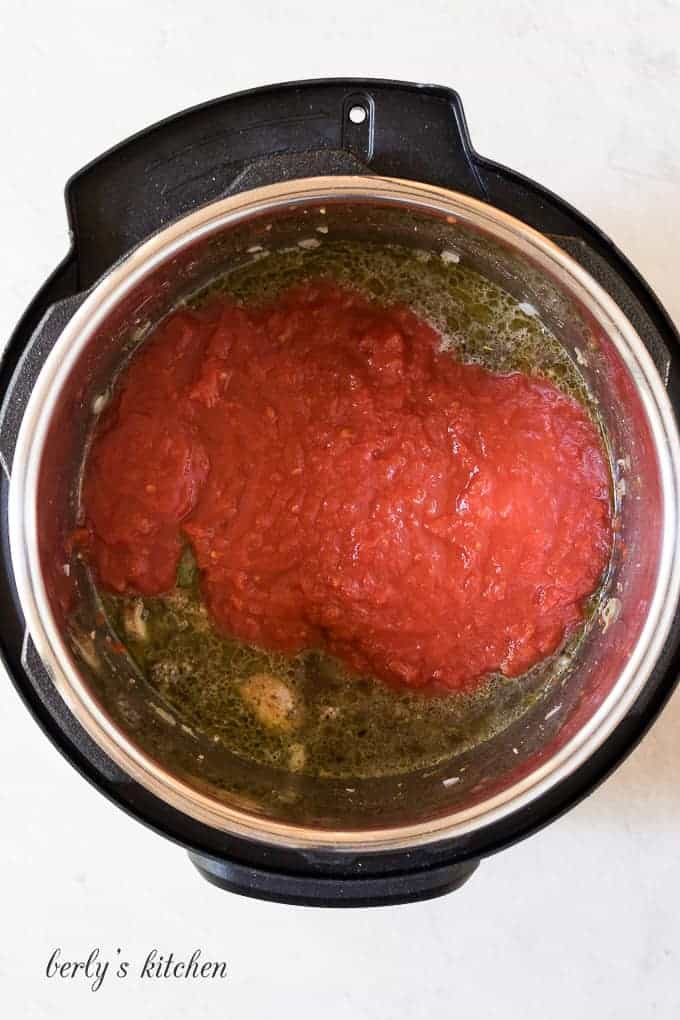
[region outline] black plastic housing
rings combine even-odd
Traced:
[[[470,143],[461,101],[452,89],[387,81],[335,79],[277,85],[229,96],[184,112],[146,129],[92,162],[67,182],[66,202],[73,243],[65,259],[41,288],[20,320],[0,362],[0,398],[6,410],[0,449],[9,471],[16,435],[33,377],[83,293],[139,242],[182,215],[228,194],[275,181],[324,174],[378,174],[436,184],[491,203],[551,237],[583,265],[626,313],[653,354],[664,346],[670,354],[668,389],[676,412],[680,405],[680,350],[678,334],[652,290],[607,237],[569,204],[528,179],[477,154]],[[677,611],[671,637],[642,695],[606,743],[571,777],[526,808],[471,835],[412,850],[358,854],[278,849],[218,832],[178,812],[133,782],[98,749],[68,711],[40,664],[24,645],[24,624],[14,585],[8,540],[7,501],[9,480],[4,472],[0,478],[0,650],[10,676],[28,708],[54,744],[85,777],[116,804],[158,832],[189,849],[192,860],[209,881],[236,892],[282,902],[331,906],[389,904],[429,898],[459,887],[474,872],[480,858],[504,848],[547,824],[591,791],[630,752],[670,696],[680,669],[680,621]],[[362,123],[355,123],[349,112],[359,106],[366,113]],[[55,315],[44,317],[53,304],[63,301]]]

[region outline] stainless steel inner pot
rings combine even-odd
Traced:
[[[547,238],[492,207],[457,193],[411,182],[371,177],[322,177],[275,184],[219,201],[165,228],[121,261],[94,287],[62,333],[42,368],[22,422],[12,472],[9,509],[11,552],[18,592],[32,641],[64,701],[91,737],[125,773],[176,809],[215,828],[277,845],[373,850],[419,845],[474,831],[526,806],[574,771],[605,741],[641,692],[667,637],[680,591],[678,527],[680,444],[664,382],[638,335],[619,308],[586,271]],[[618,530],[608,600],[598,622],[570,667],[520,720],[469,753],[413,775],[351,781],[297,776],[243,762],[189,729],[162,707],[156,694],[97,635],[88,655],[73,654],[64,600],[75,584],[86,590],[87,578],[66,566],[65,539],[76,524],[79,467],[85,442],[112,377],[144,331],[176,302],[235,265],[260,255],[253,246],[281,247],[311,237],[321,208],[329,237],[390,241],[436,252],[452,249],[467,264],[530,306],[576,360],[599,407],[611,448]]]

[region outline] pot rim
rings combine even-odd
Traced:
[[[173,808],[219,831],[282,847],[365,852],[414,847],[466,835],[506,818],[538,799],[577,770],[606,741],[637,699],[663,649],[680,595],[680,545],[676,541],[680,500],[680,438],[670,401],[648,351],[622,311],[590,274],[553,242],[514,217],[476,199],[438,187],[387,177],[314,177],[268,185],[214,202],[164,228],[124,257],[95,286],[65,328],[45,362],[29,400],[18,435],[9,490],[9,525],[10,549],[17,590],[30,636],[61,697],[92,739],[126,774]],[[51,412],[72,369],[98,326],[133,287],[184,247],[258,214],[345,201],[394,205],[455,218],[519,250],[560,283],[584,305],[615,346],[635,384],[654,439],[663,496],[663,517],[656,588],[639,639],[614,686],[585,725],[548,761],[500,793],[466,809],[421,823],[386,828],[334,830],[314,829],[257,816],[211,799],[183,782],[149,756],[110,719],[82,677],[52,615],[40,566],[37,533],[37,484]]]

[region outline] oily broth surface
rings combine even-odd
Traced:
[[[462,361],[477,363],[497,372],[519,371],[542,376],[584,404],[590,403],[582,375],[563,347],[536,316],[503,289],[463,264],[436,255],[399,246],[364,242],[326,240],[313,249],[296,247],[269,254],[261,252],[255,254],[254,261],[231,272],[194,296],[189,304],[198,305],[216,292],[248,305],[266,304],[290,286],[317,277],[326,277],[387,305],[400,304],[409,306],[418,316],[431,323],[442,336],[442,346]]]
[[[216,633],[201,601],[193,559],[187,549],[179,567],[177,588],[162,598],[122,598],[100,593],[108,620],[158,695],[179,720],[249,761],[310,774],[351,778],[411,772],[444,761],[494,736],[521,717],[569,667],[572,655],[594,620],[602,592],[590,598],[586,622],[559,653],[517,678],[491,675],[472,691],[432,695],[392,688],[369,677],[352,677],[339,661],[315,649],[293,657],[267,652]],[[523,371],[543,376],[594,411],[581,374],[564,349],[533,314],[527,314],[507,292],[460,263],[397,246],[325,240],[314,248],[291,248],[269,254],[261,252],[190,299],[194,307],[217,293],[249,305],[267,303],[293,284],[324,276],[386,304],[405,303],[442,333],[442,346],[462,361],[473,361],[499,372]],[[265,676],[285,683],[294,707],[286,726],[266,725],[243,694],[245,680]]]

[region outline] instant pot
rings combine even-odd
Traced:
[[[113,803],[184,848],[205,878],[226,889],[279,902],[324,905],[378,905],[423,899],[455,889],[468,879],[483,858],[534,832],[584,797],[631,751],[670,695],[679,673],[680,449],[675,413],[680,401],[678,334],[653,292],[611,241],[575,209],[536,183],[474,153],[458,95],[445,87],[351,79],[291,83],[228,96],[165,120],[106,153],[74,176],[65,188],[72,248],[29,305],[4,353],[0,373],[1,540],[0,639],[6,668],[33,717],[68,760]],[[68,538],[77,524],[79,472],[85,447],[114,375],[146,329],[179,301],[230,268],[286,245],[322,244],[326,238],[392,242],[459,261],[504,287],[561,342],[579,366],[606,430],[612,463],[615,545],[607,593],[592,631],[546,692],[518,719],[465,753],[413,774],[353,779],[297,775],[241,761],[173,716],[100,625],[84,568],[68,557]],[[75,648],[68,629],[75,591],[87,640]]]

